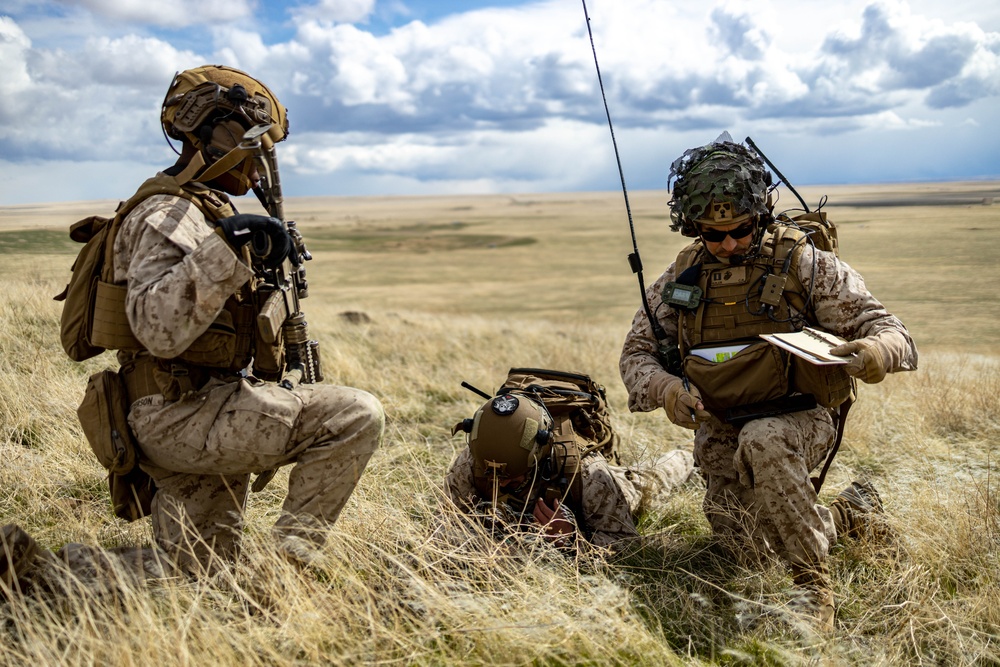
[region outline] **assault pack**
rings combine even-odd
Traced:
[[[63,348],[72,360],[81,361],[91,358],[109,349],[137,349],[143,347],[133,335],[125,313],[125,284],[115,284],[113,274],[113,258],[115,239],[123,221],[134,208],[149,197],[163,194],[182,197],[191,201],[213,220],[233,214],[228,202],[219,199],[206,188],[195,183],[182,184],[174,177],[160,175],[147,180],[129,200],[120,203],[113,218],[91,216],[74,223],[70,228],[70,239],[84,244],[71,268],[71,276],[66,288],[53,299],[64,302],[60,325],[60,335]]]
[[[605,388],[584,374],[553,370],[529,368],[511,368],[503,385],[498,391],[498,395],[510,393],[527,395],[542,403],[552,416],[557,437],[565,443],[572,439],[581,450],[580,457],[595,451],[617,465],[620,461],[618,449],[620,439],[611,426]]]

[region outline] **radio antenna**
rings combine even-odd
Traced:
[[[622,188],[632,243],[633,251],[627,258],[632,272],[636,274],[640,290],[641,301],[654,335],[658,341],[664,339],[666,335],[659,323],[653,316],[647,299],[643,276],[643,269],[636,238],[633,219],[628,196],[627,188],[608,104],[599,65],[591,26],[591,22],[585,0],[581,0],[585,17],[599,85],[606,114]]]

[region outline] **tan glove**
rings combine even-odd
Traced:
[[[884,353],[881,342],[877,338],[868,337],[855,340],[832,348],[829,353],[838,356],[846,356],[854,353],[854,356],[844,368],[848,374],[859,379],[868,384],[878,383],[884,379],[887,373],[885,360],[889,356]]]
[[[685,389],[682,379],[669,373],[663,372],[655,375],[649,380],[648,395],[651,400],[662,406],[671,422],[684,428],[695,429],[699,428],[700,422],[707,420],[711,416],[704,408],[700,394],[696,388]]]

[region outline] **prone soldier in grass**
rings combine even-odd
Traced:
[[[472,417],[457,424],[452,433],[466,432],[468,446],[459,452],[447,473],[445,489],[448,496],[461,511],[484,518],[504,536],[512,531],[539,535],[561,547],[574,547],[583,539],[591,545],[621,550],[637,539],[636,517],[646,509],[662,505],[673,491],[690,477],[694,467],[691,452],[679,449],[665,453],[648,465],[622,466],[617,453],[619,437],[611,425],[603,387],[584,374],[542,369],[511,369],[504,384],[494,397],[483,394],[487,400]]]

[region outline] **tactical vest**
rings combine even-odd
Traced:
[[[732,265],[715,261],[700,242],[689,245],[679,253],[675,267],[677,277],[687,270],[697,271],[696,284],[702,289],[703,297],[698,307],[692,310],[678,309],[679,343],[685,376],[700,390],[706,409],[718,413],[733,408],[784,397],[793,393],[812,394],[820,405],[834,408],[852,395],[854,383],[841,366],[815,366],[760,339],[759,335],[800,330],[807,325],[817,326],[812,306],[798,277],[799,264],[807,234],[802,229],[774,222],[765,232],[758,255],[746,264]]]
[[[154,195],[169,195],[190,200],[211,223],[233,215],[234,211],[227,197],[198,183],[180,183],[172,176],[161,174],[145,181],[130,199],[120,204],[112,220],[93,216],[71,226],[70,238],[87,244],[74,265],[71,282],[57,300],[65,299],[62,321],[63,346],[72,359],[83,360],[108,349],[117,349],[136,356],[146,351],[130,329],[125,308],[126,284],[114,282],[114,244],[122,223],[131,211],[143,201]],[[164,394],[173,398],[202,384],[212,372],[234,372],[246,367],[253,359],[255,371],[267,379],[274,379],[282,369],[282,342],[280,338],[268,344],[261,340],[256,324],[260,305],[265,300],[257,295],[257,279],[252,279],[228,299],[214,322],[180,355],[173,359],[156,359],[156,368],[151,370]],[[89,248],[90,255],[97,255],[90,265],[78,266]],[[95,275],[77,275],[89,271]]]

